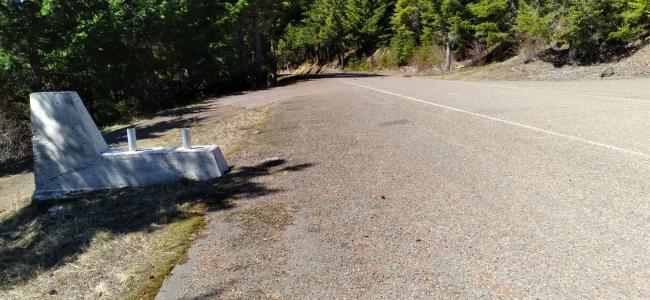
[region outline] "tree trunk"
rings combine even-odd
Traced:
[[[448,41],[446,47],[446,54],[444,68],[445,71],[449,71],[451,67],[451,43],[452,42]]]
[[[43,90],[42,68],[41,60],[35,49],[30,49],[28,56],[28,60],[31,68],[32,73],[31,84],[31,92],[39,92]]]
[[[255,4],[255,8],[253,29],[254,41],[254,61],[256,81],[256,87],[260,88],[265,86],[265,80],[262,68],[261,40],[260,25],[260,10],[259,5]]]
[[[43,90],[42,64],[41,57],[38,52],[38,44],[37,42],[38,38],[42,33],[42,25],[38,18],[40,11],[39,7],[29,2],[27,6],[28,8],[29,32],[27,36],[27,57],[31,71],[31,82],[30,84],[32,92],[38,92]]]
[[[325,56],[326,56],[325,60],[325,64],[329,62],[330,61],[331,61],[330,51],[330,47],[328,44],[325,49]]]
[[[243,67],[248,65],[249,54],[247,54],[247,48],[244,41],[245,32],[243,31],[241,26],[238,26],[237,29],[238,36],[237,39],[237,43],[239,59],[240,67],[244,68]]]
[[[274,86],[277,82],[277,70],[278,68],[277,63],[277,59],[275,51],[273,37],[271,37],[270,40],[271,60],[271,77],[272,83]]]

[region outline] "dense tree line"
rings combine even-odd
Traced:
[[[29,152],[29,118],[27,102],[29,92],[48,90],[77,90],[100,125],[124,120],[139,114],[187,103],[202,96],[269,84],[275,81],[277,68],[294,67],[305,62],[321,64],[336,61],[342,65],[358,63],[363,58],[381,52],[381,66],[400,66],[419,62],[448,67],[453,60],[475,57],[499,46],[515,47],[530,44],[559,49],[565,60],[581,63],[591,63],[610,59],[647,36],[650,22],[650,0],[161,0],[0,0],[0,150],[0,161]]]
[[[50,90],[75,90],[79,92],[96,121],[101,125],[125,120],[136,115],[186,103],[206,95],[265,85],[274,79],[275,70],[274,43],[287,25],[300,19],[304,10],[302,1],[246,0],[55,0],[0,0],[0,161],[30,152],[28,96],[30,92]]]
[[[301,23],[289,25],[280,43],[280,52],[285,64],[290,65],[309,60],[316,62],[334,59],[346,54],[367,55],[378,48],[389,49],[390,55],[386,58],[389,65],[407,65],[423,51],[430,51],[432,46],[447,49],[460,58],[476,55],[492,47],[506,43],[515,47],[523,42],[536,43],[565,50],[567,60],[580,63],[591,63],[605,60],[622,51],[631,43],[647,36],[650,23],[650,0],[388,0],[314,0]]]

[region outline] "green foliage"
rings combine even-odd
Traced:
[[[398,0],[395,6],[394,12],[390,21],[392,30],[394,34],[391,41],[391,49],[394,56],[394,60],[399,66],[408,65],[416,47],[420,42],[420,38],[423,29],[423,25],[427,23],[426,17],[427,15],[425,11],[427,7],[422,5],[419,0]]]
[[[403,66],[408,64],[410,60],[417,45],[416,43],[415,34],[411,32],[406,31],[395,34],[390,44],[391,52],[394,56],[393,61],[399,66]]]
[[[361,47],[366,46],[374,46],[378,41],[386,39],[387,33],[382,24],[387,17],[389,3],[387,2],[368,0],[347,0],[344,5],[345,13],[341,18],[346,42],[353,43],[358,41],[362,43]]]
[[[18,119],[27,120],[27,99],[30,92],[46,90],[77,90],[85,101],[95,120],[101,125],[122,121],[140,114],[188,103],[202,96],[251,87],[257,76],[254,53],[260,53],[261,82],[271,75],[275,67],[272,46],[288,23],[300,17],[303,10],[302,1],[240,0],[213,1],[209,0],[102,0],[55,1],[51,0],[0,0],[0,107],[4,115],[8,114]],[[260,40],[259,44],[254,43],[255,30]],[[259,26],[252,26],[255,20]]]
[[[356,57],[352,57],[347,61],[345,69],[347,71],[368,71],[372,69],[373,67],[372,63],[367,59],[360,58]]]
[[[510,30],[512,26],[514,15],[511,4],[511,0],[481,0],[475,3],[469,3],[467,6],[474,18],[473,28],[475,32],[474,37],[485,43],[489,46],[505,41],[510,37]]]
[[[380,53],[378,61],[379,67],[382,69],[388,69],[393,67],[397,65],[396,57],[390,48],[384,48]]]
[[[647,35],[650,22],[650,0],[569,0],[563,1],[541,0],[520,0],[514,31],[527,39],[531,39],[545,43],[557,43],[568,47],[570,51],[569,59],[577,62],[588,63],[606,60],[610,57],[624,50],[627,44],[640,39]]]
[[[604,60],[623,50],[625,45],[647,36],[650,23],[650,0],[423,0],[314,0],[308,8],[302,21],[287,30],[281,41],[281,60],[288,66],[306,61],[322,62],[348,55],[370,54],[375,49],[389,45],[388,54],[382,55],[382,59],[395,65],[408,65],[424,46],[451,46],[457,57],[465,58],[475,52],[476,45],[492,46],[505,42],[522,42],[528,40],[540,47],[553,44],[567,47],[570,51],[569,59],[578,62],[592,62]]]
[[[549,10],[549,2],[545,3],[540,3],[540,1],[532,0],[521,0],[519,3],[519,7],[514,26],[514,31],[520,33],[524,38],[534,40],[540,41],[544,43],[550,43],[553,35],[552,27],[553,16]]]
[[[340,62],[345,61],[344,56],[351,51],[356,55],[369,54],[380,45],[390,39],[388,20],[393,9],[393,2],[389,0],[314,0],[307,8],[302,20],[288,26],[278,45],[278,53],[281,65],[288,67],[307,61],[313,61],[321,63],[328,62],[336,59]]]
[[[566,32],[560,36],[560,40],[571,47],[573,59],[588,62],[594,62],[600,60],[609,55],[617,48],[621,46],[620,40],[611,38],[610,34],[617,31],[622,19],[621,12],[617,4],[617,0],[571,0],[567,8],[567,12],[562,21],[567,25]]]
[[[444,42],[448,42],[453,45],[458,49],[464,51],[471,45],[474,39],[474,27],[471,14],[467,8],[469,1],[463,0],[443,0],[441,4],[439,15],[436,19],[437,30],[443,33],[442,37]]]
[[[616,31],[609,33],[609,38],[629,42],[633,41],[647,32],[650,21],[650,0],[628,0],[626,1],[621,1],[616,3],[617,8],[621,11],[622,23],[618,27]]]
[[[425,44],[418,47],[414,50],[414,54],[411,60],[411,64],[419,70],[426,70],[441,67],[444,62],[445,58],[445,52],[442,48],[438,46],[434,46]]]

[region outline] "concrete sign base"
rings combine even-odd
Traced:
[[[36,189],[33,196],[34,201],[64,198],[76,193],[117,188],[151,185],[185,179],[203,181],[222,176],[229,168],[218,146],[197,146],[189,148],[151,148],[134,151],[126,149],[113,149],[108,147],[103,137],[76,92],[53,92],[51,93],[35,93],[30,95],[33,141],[35,183]]]

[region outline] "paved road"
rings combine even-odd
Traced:
[[[458,82],[420,78],[347,76],[306,81],[274,89],[217,99],[223,105],[258,106],[272,103],[273,114],[245,153],[230,159],[238,168],[232,173],[258,188],[257,192],[237,196],[235,209],[210,213],[206,236],[191,248],[189,262],[176,268],[158,298],[231,297],[389,298],[438,297],[650,298],[650,80],[566,82]],[[256,216],[254,226],[244,216]]]

